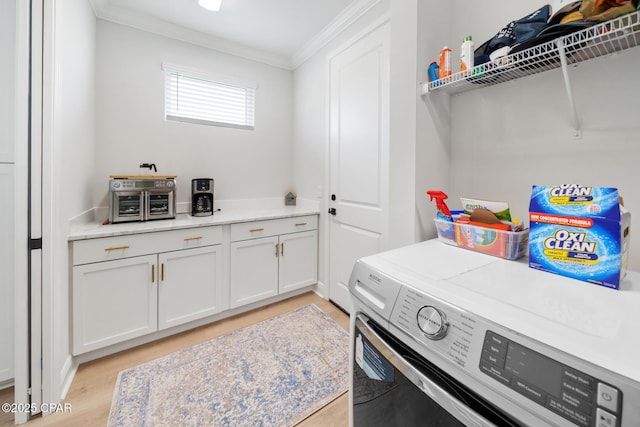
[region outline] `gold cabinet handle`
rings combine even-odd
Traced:
[[[280,244],[281,248],[281,256],[284,256],[284,243],[282,243]]]
[[[161,281],[164,281],[164,277],[165,275],[164,270],[165,272],[164,263],[161,263]]]
[[[255,229],[250,229],[249,232],[251,232],[251,233],[264,231],[264,228],[257,228]]]
[[[185,241],[199,240],[203,238],[203,236],[193,236],[191,237],[185,237],[184,240]]]
[[[301,223],[296,223],[295,226],[298,227],[302,226],[306,226],[308,224],[305,222]]]
[[[104,249],[107,252],[119,250],[129,249],[131,247],[127,245],[122,245],[124,246],[108,247]]]
[[[152,271],[151,269],[152,275],[152,283],[155,283],[155,264],[152,264]]]
[[[278,257],[278,246],[279,246],[276,242],[275,247],[275,257]]]

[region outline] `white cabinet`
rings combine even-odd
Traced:
[[[278,287],[279,293],[287,292],[293,290],[317,283],[317,230],[290,234],[280,236],[279,278]]]
[[[302,217],[249,222],[231,225],[230,278],[230,307],[234,308],[317,283],[317,215]]]
[[[230,268],[230,307],[233,308],[261,300],[278,294],[278,261],[279,241],[278,236],[274,236],[231,243],[230,257],[231,261]]]
[[[81,265],[73,267],[73,339],[74,355],[144,335],[157,330],[157,283],[155,277],[157,258],[156,254],[111,261]]]
[[[158,329],[162,330],[215,314],[222,311],[222,245],[217,245],[177,251],[159,254],[160,273],[159,277],[158,320]]]
[[[220,226],[84,240],[73,242],[73,354],[77,355],[215,314],[222,310],[222,238]]]
[[[14,166],[9,164],[0,164],[0,198],[5,202],[0,210],[0,276],[0,327],[0,384],[14,378],[14,285],[14,215],[13,209],[14,191]]]
[[[166,336],[169,329],[222,313],[226,310],[265,300],[317,283],[318,255],[318,215],[305,216],[171,230],[74,240],[71,244],[72,274],[72,319],[73,355],[79,355],[131,340],[132,344],[146,339],[134,340],[146,335]]]

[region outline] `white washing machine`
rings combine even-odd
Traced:
[[[525,260],[509,261],[451,246],[432,240],[363,258],[355,264],[349,283],[351,298],[351,365],[350,420],[351,426],[483,426],[640,427],[640,273],[629,272],[619,291],[531,269]]]

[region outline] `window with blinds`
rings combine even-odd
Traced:
[[[213,78],[195,72],[185,71],[162,64],[165,71],[165,119],[207,125],[230,127],[252,130],[254,129],[255,110],[255,98],[256,86]]]

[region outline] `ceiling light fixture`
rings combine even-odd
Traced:
[[[215,12],[219,11],[219,10],[221,6],[222,0],[198,0],[198,4],[202,7],[211,11],[215,11]]]

